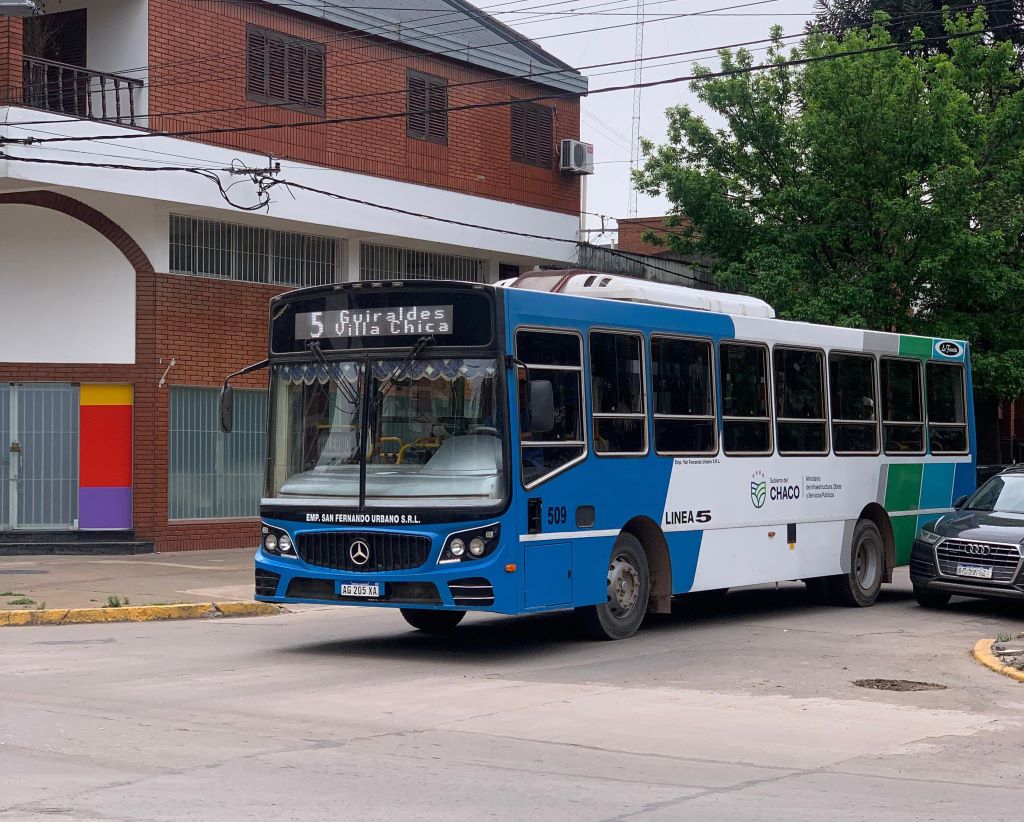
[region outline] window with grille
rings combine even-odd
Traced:
[[[550,169],[553,156],[553,108],[533,103],[516,101],[511,104],[511,156],[513,161]]]
[[[247,99],[319,114],[325,114],[325,49],[323,45],[250,25],[247,29],[246,55],[246,87]]]
[[[339,240],[329,237],[265,229],[252,226],[174,215],[170,217],[170,269],[172,273],[214,277],[250,282],[296,286],[322,285],[334,282],[339,250]]]
[[[409,70],[407,74],[407,133],[409,137],[442,144],[447,144],[448,128],[448,84],[446,79]]]
[[[434,279],[473,282],[485,282],[485,261],[481,259],[373,244],[363,243],[360,248],[360,280],[412,279]]]
[[[263,390],[235,390],[234,428],[230,436],[218,430],[218,390],[213,388],[170,387],[168,515],[170,519],[236,518],[257,516],[262,485],[266,446],[267,391]]]

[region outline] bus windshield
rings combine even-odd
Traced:
[[[271,382],[271,442],[268,481],[269,496],[281,498],[344,498],[351,503],[360,497],[360,457],[366,456],[365,498],[369,502],[423,500],[427,505],[456,500],[463,504],[491,505],[504,497],[503,440],[506,428],[499,391],[499,369],[495,358],[425,358],[404,362],[397,358],[275,366]]]

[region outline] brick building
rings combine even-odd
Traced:
[[[265,357],[268,299],[288,287],[395,276],[492,281],[523,268],[574,260],[579,222],[579,177],[558,171],[557,143],[579,136],[579,96],[587,80],[528,40],[460,0],[340,4],[250,0],[46,0],[44,17],[0,21],[0,209],[0,549],[41,540],[75,549],[114,544],[169,551],[255,544],[264,449],[265,375],[240,381],[235,432],[229,439],[216,432],[216,388],[227,373]],[[249,212],[231,207],[211,174],[234,204],[254,206],[261,200],[255,181],[228,168],[268,168],[268,157],[282,165],[275,178],[335,193],[346,199],[277,186],[265,208]],[[203,169],[205,176],[187,171],[139,171],[167,167]]]

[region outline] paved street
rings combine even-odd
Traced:
[[[679,605],[671,617],[653,618],[637,638],[617,643],[581,642],[565,617],[469,618],[451,639],[435,639],[414,633],[391,611],[327,608],[261,619],[5,629],[0,637],[0,818],[16,820],[442,819],[617,820],[959,820],[971,818],[1019,818],[1024,799],[1024,687],[980,667],[967,653],[977,638],[1022,628],[1020,608],[959,600],[945,613],[924,612],[911,601],[905,577],[872,610],[854,611],[812,605],[799,584],[737,591],[712,610]],[[850,684],[859,678],[924,679],[947,689],[904,693],[867,690]]]

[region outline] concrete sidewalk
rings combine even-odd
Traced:
[[[207,602],[216,601],[251,601],[253,597],[253,548],[124,556],[57,556],[0,558],[0,610],[48,608],[91,608],[107,606],[109,598],[115,597],[123,604],[139,605]]]

